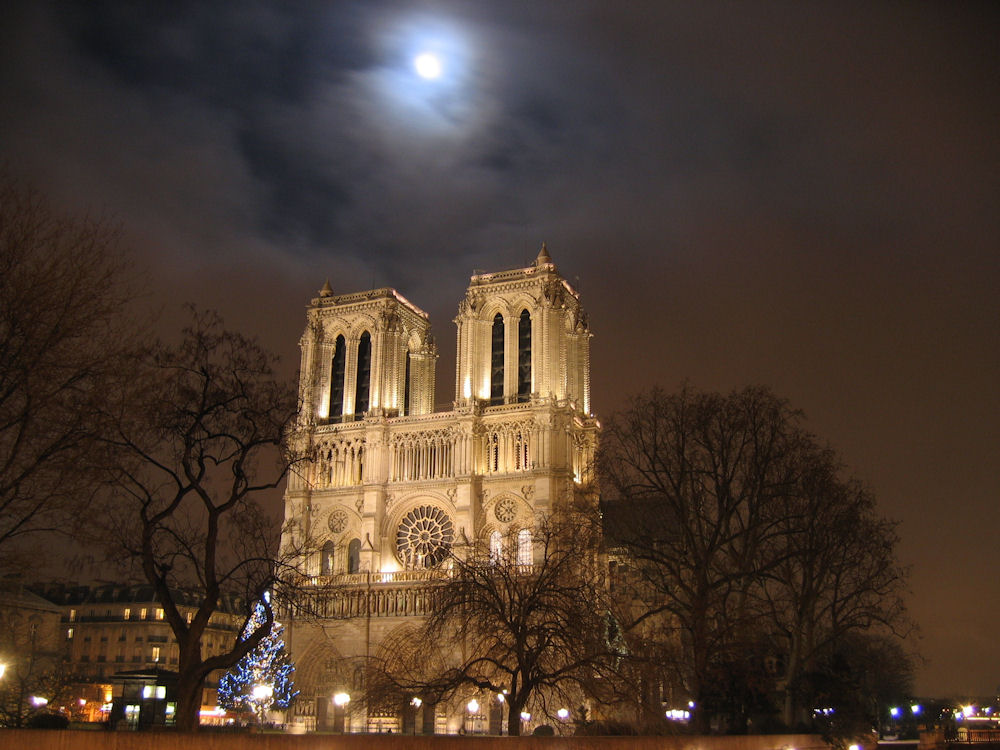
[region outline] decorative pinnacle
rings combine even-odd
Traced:
[[[333,295],[333,291],[328,278],[319,292],[320,297],[329,297]]]
[[[546,244],[547,243],[543,242],[539,253],[536,259],[535,263],[536,267],[546,264],[552,264],[552,260],[547,250]]]

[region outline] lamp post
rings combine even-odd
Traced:
[[[260,729],[263,730],[263,720],[266,704],[268,704],[273,695],[273,686],[261,684],[254,686],[252,693],[254,704],[258,718]]]
[[[476,716],[478,713],[480,705],[476,699],[474,697],[468,702],[467,707],[471,722],[471,733],[475,735],[476,723]]]
[[[342,733],[346,731],[345,728],[347,726],[346,715],[346,707],[349,703],[351,699],[350,695],[345,692],[335,693],[333,697],[333,702],[336,708],[340,709],[343,722],[339,729]]]
[[[417,735],[417,728],[418,718],[422,701],[420,697],[414,695],[410,702],[414,709],[413,724],[413,735]]]

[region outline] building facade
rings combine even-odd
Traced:
[[[452,410],[434,412],[436,352],[427,315],[391,288],[337,296],[327,283],[308,308],[306,329],[301,339],[300,412],[292,450],[309,458],[290,476],[285,498],[286,549],[312,539],[305,565],[310,581],[324,597],[321,616],[289,619],[285,638],[297,667],[296,684],[301,692],[290,719],[305,730],[457,732],[468,727],[466,706],[408,705],[376,709],[364,701],[364,660],[377,655],[389,636],[422,620],[432,602],[428,589],[448,574],[450,557],[472,543],[500,545],[514,527],[518,556],[528,565],[534,554],[530,531],[535,520],[557,512],[588,487],[599,425],[590,408],[590,328],[578,293],[563,279],[544,246],[530,267],[474,275],[458,308],[455,392]]]
[[[53,604],[59,613],[59,636],[65,673],[72,678],[72,687],[66,693],[64,702],[74,716],[89,721],[107,721],[114,697],[114,675],[155,671],[177,672],[178,664],[178,645],[152,587],[146,584],[128,585],[117,584],[83,585],[54,584],[34,586],[35,592]],[[237,597],[224,597],[205,631],[202,645],[204,657],[227,652],[235,641],[246,619],[247,604]],[[221,671],[210,675],[203,696],[204,721],[210,721],[217,712],[216,690]],[[197,609],[197,601],[179,592],[178,610],[190,621]]]

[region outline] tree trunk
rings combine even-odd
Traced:
[[[508,736],[520,736],[521,732],[521,714],[523,707],[523,701],[515,700],[508,700],[507,704],[508,708]]]
[[[203,688],[203,682],[188,675],[187,679],[182,675],[178,682],[176,713],[176,726],[179,731],[198,732]]]

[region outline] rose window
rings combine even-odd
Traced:
[[[346,511],[338,508],[333,510],[330,514],[328,521],[328,526],[331,532],[338,534],[344,531],[348,524],[348,515]]]
[[[509,523],[516,517],[516,502],[511,496],[507,496],[500,499],[496,504],[494,511],[494,515],[497,520],[502,523]]]
[[[397,530],[396,541],[397,554],[407,568],[434,567],[447,557],[454,536],[453,523],[449,516],[439,508],[427,505],[414,508],[408,512],[400,522]]]

